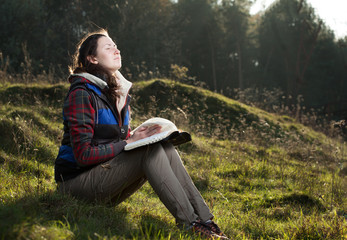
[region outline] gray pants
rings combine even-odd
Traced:
[[[113,159],[105,163],[99,165],[88,171],[81,174],[75,178],[60,184],[58,188],[61,193],[68,193],[79,198],[90,200],[96,200],[105,202],[120,203],[132,194],[144,184],[148,180],[150,184],[163,203],[175,218],[178,225],[188,225],[198,218],[204,221],[214,218],[205,202],[189,176],[175,148],[170,143],[157,143],[149,146],[142,147],[129,151],[124,151]]]

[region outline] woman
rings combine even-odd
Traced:
[[[105,30],[87,35],[79,44],[75,56],[69,79],[71,86],[63,107],[64,135],[55,164],[55,178],[58,185],[58,191],[62,193],[68,193],[76,197],[92,201],[96,200],[105,202],[120,203],[136,191],[148,180],[160,199],[176,219],[177,224],[191,229],[196,233],[212,238],[226,238],[219,228],[212,220],[213,216],[205,202],[186,171],[176,150],[171,144],[163,142],[154,144],[129,151],[123,151],[126,144],[152,135],[161,131],[159,126],[145,127],[139,129],[130,136],[129,122],[130,116],[129,106],[130,98],[128,94],[132,84],[123,77],[119,71],[121,67],[121,57],[120,52],[116,45]]]

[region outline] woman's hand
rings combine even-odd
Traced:
[[[146,127],[142,127],[135,131],[133,135],[126,140],[126,141],[128,144],[144,138],[149,137],[160,132],[161,128],[161,126],[157,125],[151,125],[153,126]]]

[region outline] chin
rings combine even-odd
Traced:
[[[115,73],[122,68],[120,67],[116,69],[113,71]]]

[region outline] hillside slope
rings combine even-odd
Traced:
[[[230,237],[234,239],[303,239],[341,239],[347,236],[347,174],[346,170],[347,144],[330,138],[298,123],[290,117],[271,114],[206,90],[166,80],[153,80],[133,84],[132,97],[133,127],[149,117],[158,116],[167,118],[193,134],[193,142],[179,146],[180,154],[192,178],[216,216],[216,220]],[[176,229],[174,220],[160,202],[148,184],[130,198],[116,207],[83,202],[56,194],[53,178],[53,166],[62,134],[61,105],[69,86],[64,84],[52,85],[18,85],[4,84],[0,89],[0,220],[0,233],[1,239],[137,239],[193,239],[189,233],[182,233]]]

